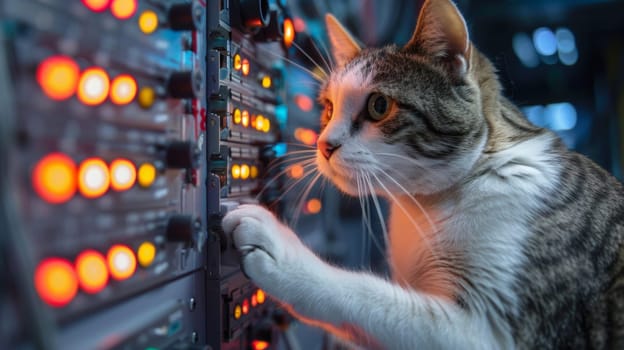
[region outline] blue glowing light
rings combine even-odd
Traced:
[[[545,27],[540,27],[534,31],[533,36],[533,43],[538,53],[544,56],[551,56],[557,52],[557,39],[554,33],[549,29]]]
[[[539,59],[532,42],[529,36],[525,33],[516,33],[513,37],[512,42],[513,48],[516,55],[524,66],[531,68],[536,67],[539,63]]]
[[[561,131],[570,130],[574,128],[577,122],[577,112],[575,108],[572,104],[565,102],[561,103],[558,103],[547,105],[544,111],[545,118],[548,122],[550,129],[557,131]]]

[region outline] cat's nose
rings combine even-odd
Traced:
[[[318,140],[317,146],[319,150],[324,156],[328,161],[334,151],[340,148],[341,144],[337,142]]]

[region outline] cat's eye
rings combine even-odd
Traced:
[[[390,98],[382,94],[378,93],[372,93],[368,99],[367,105],[368,113],[371,119],[377,121],[381,120],[385,118],[389,115],[391,108],[391,102]]]

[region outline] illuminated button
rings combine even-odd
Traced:
[[[263,290],[259,289],[256,291],[256,295],[258,304],[262,304],[265,302],[266,296]]]
[[[251,306],[255,308],[258,304],[257,299],[257,297],[255,293],[251,296]]]
[[[302,94],[296,94],[294,98],[295,103],[299,109],[300,109],[305,112],[309,112],[314,108],[314,104],[312,100],[309,96]]]
[[[255,129],[259,131],[262,131],[264,127],[264,122],[265,118],[261,115],[258,115],[255,121]]]
[[[139,106],[140,106],[145,109],[149,109],[154,103],[156,98],[156,94],[154,89],[150,87],[144,87],[139,90],[139,91],[137,99]]]
[[[248,59],[243,59],[242,62],[241,70],[244,76],[247,76],[250,72],[250,63]]]
[[[258,174],[258,169],[254,164],[250,169],[250,175],[252,179],[253,179],[257,178]]]
[[[34,280],[35,288],[42,300],[52,307],[60,307],[69,303],[76,295],[78,288],[78,281],[75,273],[73,267],[70,262],[59,258],[49,258],[42,261],[37,267],[35,271]]]
[[[234,313],[233,315],[236,320],[240,319],[242,315],[242,310],[241,306],[237,304],[234,309]]]
[[[84,71],[81,76],[78,84],[77,95],[79,100],[83,103],[91,106],[100,104],[105,101],[109,93],[110,83],[108,75],[103,69],[96,67],[92,67]]]
[[[317,134],[314,130],[303,128],[296,128],[295,131],[294,135],[296,139],[303,143],[307,145],[313,145],[316,143],[318,135]]]
[[[238,71],[240,71],[242,68],[242,60],[240,55],[239,54],[235,54],[234,56],[233,63],[233,68]]]
[[[264,340],[253,340],[251,343],[252,350],[265,350],[269,348],[270,344],[270,343]]]
[[[242,313],[246,315],[247,314],[249,313],[249,309],[250,305],[249,304],[249,300],[245,298],[242,304]]]
[[[107,261],[111,276],[117,280],[124,280],[130,278],[134,273],[136,269],[136,259],[134,253],[128,246],[117,244],[110,248],[107,255]]]
[[[233,122],[236,124],[240,124],[242,119],[241,112],[239,109],[235,109],[233,115]]]
[[[54,100],[64,100],[69,98],[75,93],[80,73],[78,65],[70,58],[65,56],[53,56],[46,59],[40,63],[37,69],[36,76],[38,82],[44,93],[50,98]]]
[[[322,202],[318,199],[314,198],[309,200],[306,204],[306,209],[307,213],[311,214],[315,214],[319,213],[322,207]]]
[[[102,196],[108,189],[110,185],[110,173],[107,165],[101,158],[90,158],[83,161],[80,165],[78,172],[78,187],[82,195],[88,198],[96,198]]]
[[[236,165],[232,165],[231,170],[231,174],[233,179],[239,179],[241,175],[241,168],[240,166],[235,164]]]
[[[156,178],[157,171],[154,165],[150,163],[145,163],[139,166],[138,172],[137,181],[140,186],[146,188],[151,186],[154,182]]]
[[[123,20],[131,18],[136,12],[138,7],[137,0],[112,0],[111,7],[110,5],[111,13],[118,19]]]
[[[109,6],[111,0],[81,0],[84,5],[89,9],[94,12],[101,12],[107,9]]]
[[[34,168],[32,175],[33,187],[36,193],[45,201],[54,204],[58,204],[63,203],[71,199],[75,193],[77,188],[76,179],[76,166],[72,159],[61,153],[53,153],[46,156],[39,161]]]
[[[156,248],[154,244],[147,241],[142,243],[139,247],[137,251],[137,255],[139,264],[143,267],[149,267],[155,259],[156,253]]]
[[[268,89],[272,86],[272,80],[270,76],[266,75],[264,75],[261,80],[261,84],[263,88]]]
[[[265,118],[262,130],[263,132],[268,133],[270,131],[271,123],[269,119],[267,118]]]
[[[295,37],[295,32],[294,25],[291,19],[290,18],[286,18],[283,23],[283,31],[284,35],[283,40],[284,44],[287,48],[291,46],[294,41]]]
[[[242,180],[245,180],[249,178],[250,174],[250,169],[248,165],[244,164],[240,166],[240,176]]]
[[[104,256],[95,250],[85,250],[77,257],[75,262],[78,279],[81,289],[87,293],[94,294],[104,289],[108,282],[108,270]]]
[[[294,178],[292,179],[297,179],[301,178],[304,174],[304,170],[303,166],[299,164],[295,164],[290,167],[289,172],[290,177]]]
[[[119,105],[125,105],[131,102],[135,97],[137,93],[137,84],[135,79],[131,75],[123,74],[118,76],[112,81],[110,91],[110,98],[112,103]]]
[[[245,111],[242,112],[241,124],[245,127],[249,126],[250,120],[249,112],[245,110]]]
[[[129,160],[120,158],[113,161],[110,166],[111,188],[116,191],[124,191],[130,189],[134,184],[136,180],[137,176],[137,172],[135,167],[133,163]]]
[[[147,11],[142,12],[138,20],[138,24],[141,31],[142,32],[147,35],[151,34],[157,30],[158,26],[158,16],[154,11],[150,10],[145,10]]]

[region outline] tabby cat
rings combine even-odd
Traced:
[[[245,205],[225,216],[223,226],[242,255],[242,265],[248,277],[302,319],[367,347],[390,349],[624,349],[624,186],[584,156],[567,150],[555,134],[531,124],[502,94],[493,66],[469,41],[465,20],[450,0],[427,0],[422,7],[413,36],[405,46],[361,49],[335,18],[328,14],[326,22],[336,67],[323,85],[319,96],[324,108],[316,158],[317,168],[341,190],[354,196],[381,195],[390,201],[388,257],[392,281],[366,272],[347,271],[326,263],[309,250],[292,231],[261,206]]]

